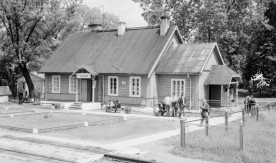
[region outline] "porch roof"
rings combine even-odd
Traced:
[[[93,76],[99,75],[98,74],[95,70],[94,66],[92,65],[85,65],[77,67],[77,69],[71,74],[74,75],[80,71],[81,70],[85,70]]]
[[[236,82],[241,82],[241,76],[229,68],[228,66],[224,65],[213,65],[211,69],[211,71],[209,75],[208,76],[205,81],[205,85],[227,85],[231,83],[232,79],[236,79],[238,81]]]

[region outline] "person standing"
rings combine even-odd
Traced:
[[[200,124],[202,127],[204,120],[206,124],[206,118],[208,117],[211,110],[209,105],[206,100],[207,99],[203,99],[202,102],[202,107],[200,107],[201,111],[201,120]]]
[[[22,105],[23,101],[23,90],[21,88],[18,93],[18,101],[19,103],[17,104]]]
[[[255,104],[256,106],[256,101],[253,95],[250,95],[249,102],[249,106],[252,118],[253,117],[256,115]]]
[[[170,115],[170,111],[171,101],[171,97],[170,96],[166,96],[164,99],[164,102],[166,111],[168,118]]]
[[[180,119],[183,112],[183,116],[185,116],[185,112],[184,108],[186,105],[186,99],[183,93],[182,92],[181,97],[180,96],[178,100],[179,108],[179,117]]]
[[[176,94],[174,93],[173,92],[172,101],[172,116],[177,116],[178,109],[178,105],[177,107],[178,103],[178,98]]]

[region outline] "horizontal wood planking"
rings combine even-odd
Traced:
[[[105,103],[108,99],[120,99],[126,104],[133,104],[144,103],[142,99],[146,97],[146,91],[147,77],[145,76],[133,75],[115,74],[104,74],[104,99]],[[129,93],[130,89],[129,88],[130,80],[130,76],[134,76],[141,77],[141,97],[130,97]],[[118,84],[118,96],[108,96],[108,76],[118,76],[119,83]],[[102,102],[103,82],[103,75],[99,75],[97,84],[98,90],[98,99],[101,103]],[[123,86],[122,82],[125,81],[125,83]]]
[[[65,93],[66,94],[58,93],[47,93],[47,99],[45,100],[49,100],[52,101],[50,100],[57,101],[69,101],[71,102],[76,100],[75,98],[75,94],[71,94]]]
[[[187,75],[173,75],[165,74],[163,75],[157,75],[157,89],[158,99],[159,101],[163,101],[165,97],[171,94],[171,80],[174,79],[185,79],[185,93],[188,106],[190,102],[190,79],[188,79]],[[191,102],[192,106],[194,105],[194,101],[195,87],[194,83],[195,77],[196,76],[190,75],[192,87],[191,96]]]

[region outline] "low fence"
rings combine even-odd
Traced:
[[[276,111],[276,102],[270,103],[272,102],[269,102],[265,104],[264,103],[256,104],[255,106],[252,104],[248,104],[243,107],[240,111],[232,112],[230,112],[226,111],[224,115],[210,116],[211,117],[207,116],[205,119],[201,119],[203,118],[188,121],[185,119],[181,119],[180,122],[180,143],[183,148],[186,146],[186,142],[188,141],[186,136],[189,126],[196,126],[205,127],[205,135],[208,136],[210,132],[210,127],[212,127],[222,129],[226,132],[230,129],[234,129],[239,131],[239,147],[242,151],[243,150],[244,144],[244,130],[249,130],[253,131],[266,132],[276,134],[276,131],[266,130],[261,130],[252,128],[244,127],[246,124],[246,117],[251,117],[255,119],[257,121],[259,121],[259,115],[260,111],[272,111],[272,110]],[[229,124],[229,117],[233,114],[237,114],[235,113],[240,113],[242,114],[242,118],[239,124],[239,126],[234,127],[230,127]],[[224,117],[225,120],[224,125],[220,126],[216,125],[211,125],[209,124],[210,120],[211,119],[216,117]],[[192,123],[194,122],[202,122],[200,121],[205,121],[204,125],[199,123],[197,124]]]

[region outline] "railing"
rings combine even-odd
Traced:
[[[256,119],[256,121],[259,121],[259,112],[262,111],[267,111],[276,110],[276,102],[267,102],[267,104],[265,105],[260,105],[260,107],[257,103],[254,107],[253,103],[249,103],[243,107],[240,111],[230,112],[226,111],[224,115],[211,116],[207,116],[205,119],[203,118],[188,121],[185,119],[181,119],[180,122],[180,141],[181,147],[185,147],[187,139],[186,138],[186,133],[188,126],[200,126],[200,127],[204,126],[205,128],[205,135],[208,136],[209,134],[209,128],[210,126],[214,126],[220,128],[224,128],[226,132],[227,130],[228,132],[229,128],[235,128],[233,127],[229,127],[229,123],[228,119],[231,114],[242,113],[242,118],[240,122],[239,127],[236,127],[236,129],[239,128],[239,145],[241,150],[243,150],[243,137],[244,139],[243,133],[244,129],[249,130],[253,130],[262,132],[266,132],[275,133],[276,135],[276,131],[265,130],[261,130],[252,128],[244,128],[246,121],[245,117],[247,116],[251,116],[251,117]],[[210,119],[214,118],[216,117],[224,117],[225,119],[225,125],[223,126],[209,125]],[[203,121],[204,119],[207,123],[205,125],[201,124],[195,124],[191,122]]]

